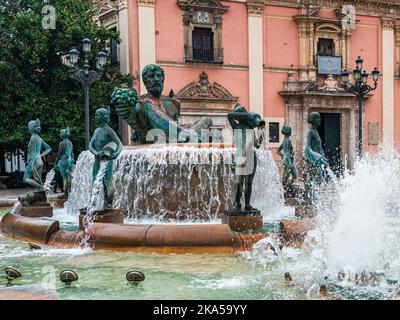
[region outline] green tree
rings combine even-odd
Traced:
[[[81,84],[69,78],[68,68],[62,63],[62,57],[67,54],[72,46],[76,46],[81,52],[81,41],[85,36],[92,40],[91,60],[93,62],[98,51],[107,47],[110,39],[119,39],[118,33],[99,26],[94,19],[96,9],[91,0],[0,0],[0,148],[8,152],[12,152],[19,148],[25,149],[29,139],[27,124],[30,120],[40,118],[42,126],[42,137],[56,150],[60,139],[59,130],[68,126],[71,130],[71,138],[78,152],[84,148],[84,93]],[[132,84],[132,76],[119,74],[118,66],[107,64],[103,79],[92,86],[90,93],[91,117],[91,132],[94,130],[93,114],[96,108],[109,103],[113,87]],[[42,8],[47,4],[54,6],[56,11],[56,29],[43,29],[42,24],[43,17]],[[117,121],[114,121],[113,126],[117,128]]]

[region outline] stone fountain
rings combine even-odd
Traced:
[[[250,242],[257,241],[266,234],[259,233],[262,226],[262,217],[283,204],[283,190],[279,180],[277,168],[270,152],[263,148],[257,149],[262,143],[263,135],[254,141],[254,128],[259,127],[260,133],[264,124],[259,115],[247,111],[240,105],[228,116],[234,130],[236,125],[242,135],[236,139],[237,146],[216,141],[209,143],[208,130],[212,121],[205,118],[190,124],[178,124],[181,103],[176,98],[163,96],[164,72],[159,66],[149,65],[143,71],[142,77],[149,93],[139,97],[134,89],[120,88],[113,91],[110,107],[116,108],[117,113],[126,120],[133,130],[132,138],[133,146],[123,147],[118,137],[108,124],[110,111],[106,108],[97,109],[95,117],[99,126],[95,131],[90,142],[89,150],[81,153],[73,170],[71,188],[65,208],[72,215],[80,214],[81,231],[68,232],[61,230],[58,221],[38,219],[31,220],[12,213],[5,216],[0,227],[4,234],[48,245],[76,246],[85,243],[97,249],[152,250],[159,248],[175,252],[182,251],[232,252],[236,247],[251,249]],[[249,173],[245,173],[246,158],[255,160]],[[123,224],[126,220],[133,219],[140,223]],[[236,232],[250,233],[249,238]],[[183,221],[191,224],[175,224]],[[244,207],[240,206],[244,198]]]

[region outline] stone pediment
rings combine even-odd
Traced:
[[[222,4],[220,1],[216,0],[190,0],[186,1],[182,0],[177,0],[177,4],[182,10],[197,9],[207,9],[216,10],[220,11],[225,12],[229,7]]]
[[[233,101],[237,101],[238,97],[233,96],[224,86],[215,82],[213,83],[209,82],[208,75],[203,71],[199,76],[199,81],[196,82],[194,81],[190,83],[180,90],[177,94],[177,98],[181,100],[184,99],[208,99],[212,100]]]

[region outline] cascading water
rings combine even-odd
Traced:
[[[104,185],[103,180],[107,170],[107,161],[104,160],[100,162],[100,167],[97,175],[92,187],[91,191],[91,195],[89,203],[86,214],[84,218],[84,226],[86,227],[94,220],[95,216],[94,216],[96,211],[100,211],[104,210],[104,205],[105,205],[104,201],[105,196]]]
[[[51,193],[53,191],[51,185],[53,180],[54,180],[55,175],[55,171],[56,170],[52,169],[47,173],[46,178],[44,185],[44,188],[46,191]]]
[[[76,214],[80,209],[87,208],[89,204],[91,196],[92,184],[92,171],[94,160],[94,156],[88,151],[80,153],[73,172],[72,173],[72,179],[71,190],[69,194],[68,201],[64,205],[68,213],[72,214]]]
[[[216,219],[222,212],[230,207],[232,203],[234,189],[232,164],[234,148],[175,146],[141,147],[124,149],[119,158],[114,161],[113,177],[114,195],[113,208],[128,212],[130,218],[148,218],[155,217],[159,220],[201,220],[208,221]],[[259,160],[253,186],[253,205],[267,215],[284,207],[283,202],[283,191],[278,174],[278,170],[270,152],[266,150],[257,150]],[[78,209],[87,207],[90,201],[91,179],[93,156],[88,152],[83,152],[78,159],[73,175],[72,188],[67,206],[70,212],[74,212]]]
[[[88,242],[90,238],[90,234],[88,230],[90,224],[95,220],[96,216],[96,212],[104,210],[105,206],[105,193],[103,180],[107,170],[108,161],[102,160],[100,163],[100,167],[95,180],[92,186],[90,199],[89,204],[86,209],[86,214],[83,219],[83,224],[85,231],[81,239],[81,243],[80,244],[82,248],[88,248],[89,246]]]
[[[10,211],[11,214],[18,214],[20,212],[21,206],[21,202],[19,201],[17,201],[13,206]]]

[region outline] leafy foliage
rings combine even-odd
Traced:
[[[71,131],[71,139],[77,152],[84,148],[84,91],[81,84],[69,78],[68,68],[62,63],[62,57],[69,52],[71,46],[75,46],[81,51],[81,41],[85,36],[92,40],[91,60],[94,69],[94,59],[98,51],[107,47],[108,41],[113,38],[119,40],[118,33],[99,26],[93,18],[97,12],[91,0],[0,0],[0,145],[9,153],[19,148],[25,149],[29,139],[27,124],[30,120],[40,118],[43,129],[41,135],[56,151],[60,139],[59,134],[60,130],[68,126]],[[125,85],[130,86],[133,78],[129,75],[121,75],[116,65],[107,65],[103,79],[92,86],[90,93],[91,119],[91,132],[95,125],[93,121],[94,109],[109,103],[113,88]],[[42,9],[48,3],[56,8],[56,29],[43,30],[42,23],[43,18]],[[112,127],[117,128],[117,118],[114,113]]]

